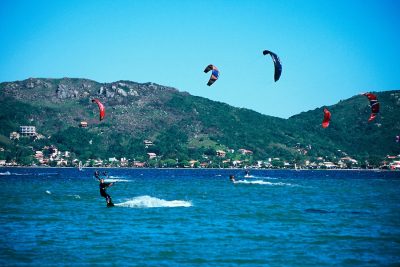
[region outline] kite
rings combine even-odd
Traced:
[[[211,86],[219,77],[219,72],[218,68],[211,64],[209,65],[208,65],[204,71],[205,73],[209,73],[207,72],[212,71],[211,76],[207,84],[209,86]]]
[[[380,105],[375,94],[369,93],[364,93],[363,95],[367,97],[369,99],[370,103],[371,110],[371,114],[368,120],[368,122],[369,122],[375,119],[377,115],[378,114],[380,109]]]
[[[275,82],[277,82],[279,79],[281,75],[282,71],[282,66],[279,57],[274,53],[270,51],[266,50],[264,50],[263,53],[263,55],[265,55],[269,54],[271,57],[273,61],[275,70],[274,77]]]
[[[323,128],[327,128],[329,125],[331,117],[331,114],[327,108],[324,108],[323,113],[324,111],[324,117],[322,122],[322,126]]]
[[[104,119],[105,115],[105,108],[103,104],[97,99],[92,99],[93,104],[94,103],[97,103],[99,110],[100,113],[99,116],[100,121]]]

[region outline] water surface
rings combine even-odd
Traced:
[[[255,170],[251,172],[252,177],[246,179],[242,170],[202,170],[108,169],[110,176],[108,180],[116,182],[108,191],[117,207],[107,208],[104,199],[99,195],[98,183],[92,176],[94,169],[84,169],[83,173],[75,169],[41,168],[0,168],[0,201],[1,205],[0,222],[0,266],[89,266],[93,265],[142,266],[381,266],[400,265],[400,172],[354,171],[297,171]],[[228,178],[229,174],[235,174],[237,181],[234,185]]]

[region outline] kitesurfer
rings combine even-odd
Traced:
[[[113,205],[111,197],[106,191],[106,189],[114,184],[112,183],[106,183],[103,178],[100,177],[100,173],[97,171],[95,171],[94,176],[98,179],[100,183],[99,182],[100,195],[105,198],[106,198],[107,206],[114,206],[114,203]]]
[[[234,175],[230,175],[230,177],[229,177],[231,182],[235,183],[235,179]]]
[[[107,205],[113,205],[112,200],[109,194],[107,194],[106,189],[114,184],[112,183],[106,183],[105,184],[104,179],[100,179],[100,183],[99,185],[100,191],[100,195],[105,198],[106,198]]]

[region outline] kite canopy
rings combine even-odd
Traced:
[[[211,64],[209,65],[208,65],[204,71],[205,73],[209,73],[207,72],[212,71],[211,76],[207,84],[209,86],[211,86],[219,77],[219,72],[218,68]]]
[[[271,57],[274,63],[275,72],[274,74],[274,78],[275,82],[278,81],[281,75],[282,71],[282,66],[279,57],[274,53],[268,50],[264,50],[263,53],[263,55],[265,55],[269,54]]]
[[[97,103],[99,110],[99,117],[100,121],[104,119],[105,115],[105,108],[103,104],[97,99],[92,99],[93,104],[94,103]]]
[[[327,128],[329,125],[331,117],[331,114],[327,108],[324,108],[323,113],[324,111],[324,117],[322,122],[322,126],[323,128]]]
[[[379,112],[380,108],[379,101],[378,103],[377,96],[375,94],[369,93],[364,93],[363,95],[367,97],[369,99],[370,103],[371,110],[371,114],[368,120],[368,122],[374,120]]]

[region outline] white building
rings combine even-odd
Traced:
[[[19,139],[20,135],[19,133],[15,132],[11,132],[10,135],[10,139],[12,140]]]
[[[147,147],[152,146],[154,145],[152,141],[148,140],[144,140],[143,142],[145,146],[145,148],[149,148]]]
[[[34,126],[20,126],[20,131],[19,131],[22,136],[36,136],[36,127]]]
[[[154,153],[147,153],[147,154],[149,158],[149,159],[153,159],[157,157],[158,156]]]

